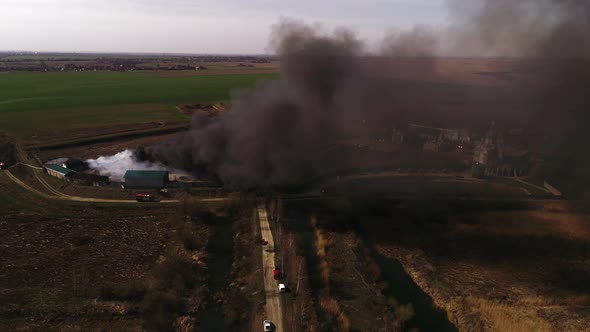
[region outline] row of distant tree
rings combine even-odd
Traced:
[[[118,57],[98,57],[93,59],[83,58],[55,58],[39,59],[6,57],[6,54],[0,54],[0,71],[113,71],[150,70],[156,69],[163,70],[204,70],[208,67],[195,63],[212,62],[239,62],[239,66],[244,67],[254,67],[254,64],[267,63],[274,59],[271,58],[234,56],[230,57],[222,56],[184,57],[168,57],[164,58],[150,57],[146,58]]]

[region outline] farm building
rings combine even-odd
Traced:
[[[168,182],[169,175],[168,171],[139,170],[138,170],[129,170],[125,173],[124,178],[125,184],[123,185],[127,188],[152,188],[157,189],[165,187]]]
[[[46,165],[58,165],[64,167],[65,162],[68,161],[68,158],[59,158],[57,159],[51,160],[46,162]]]
[[[81,184],[86,185],[100,186],[104,186],[109,184],[109,177],[107,176],[103,176],[96,174],[78,173],[76,173],[70,177],[72,182]]]
[[[57,178],[64,180],[68,179],[70,177],[76,173],[72,170],[61,166],[59,165],[46,165],[45,169],[48,174]]]
[[[59,166],[73,170],[77,172],[82,172],[89,169],[89,168],[88,164],[84,161],[78,159],[64,158],[61,158],[57,159],[51,160],[46,163],[48,165],[59,165]]]
[[[89,166],[87,162],[77,159],[68,159],[65,163],[65,167],[69,169],[71,169],[77,172],[81,172],[85,171],[89,169]]]

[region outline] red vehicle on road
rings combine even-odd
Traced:
[[[273,276],[275,280],[277,280],[281,279],[281,275],[282,277],[280,270],[275,268],[273,272]]]
[[[153,194],[147,194],[139,193],[141,194],[136,194],[136,200],[139,202],[155,202],[159,201],[157,197]]]
[[[261,239],[261,245],[263,245],[263,246],[268,244],[268,241],[266,239],[262,238]]]

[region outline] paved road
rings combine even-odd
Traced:
[[[273,274],[275,258],[275,254],[273,250],[275,246],[274,240],[270,228],[266,210],[264,203],[260,203],[257,208],[262,238],[266,239],[269,243],[265,246],[262,246],[262,254],[263,266],[264,282],[266,298],[266,305],[265,309],[266,315],[266,319],[270,320],[275,326],[275,331],[284,331],[283,326],[283,322],[282,311],[278,289],[278,282],[274,279]]]

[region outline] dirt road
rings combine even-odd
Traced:
[[[72,196],[63,193],[52,187],[43,177],[43,167],[33,166],[24,149],[18,145],[16,145],[16,153],[19,164],[23,165],[32,169],[32,173],[37,181],[42,185],[47,192],[42,192],[26,183],[18,178],[7,169],[7,170],[2,171],[7,177],[22,188],[42,197],[48,199],[94,203],[119,203],[130,204],[139,203],[138,201],[132,200],[103,199],[86,197]],[[160,203],[179,203],[179,200],[165,200]],[[37,159],[39,166],[43,164]]]
[[[275,259],[275,255],[274,251],[275,245],[272,233],[271,232],[266,210],[264,204],[260,203],[257,209],[261,232],[261,236],[268,241],[267,245],[262,247],[263,270],[266,299],[266,305],[265,309],[266,315],[266,319],[270,320],[275,325],[275,331],[284,331],[283,326],[283,321],[281,304],[278,289],[278,282],[274,279],[273,274]]]
[[[44,198],[78,202],[99,203],[135,204],[140,202],[133,200],[105,199],[87,197],[71,196],[63,193],[54,188],[41,177],[39,173],[35,173],[36,179],[51,193],[49,194],[42,192],[30,186],[13,175],[9,170],[6,170],[1,172],[6,175],[11,180],[21,187]],[[223,201],[229,198],[221,197],[223,198],[217,198],[201,199],[205,202]],[[179,200],[163,200],[158,203],[179,203]]]

